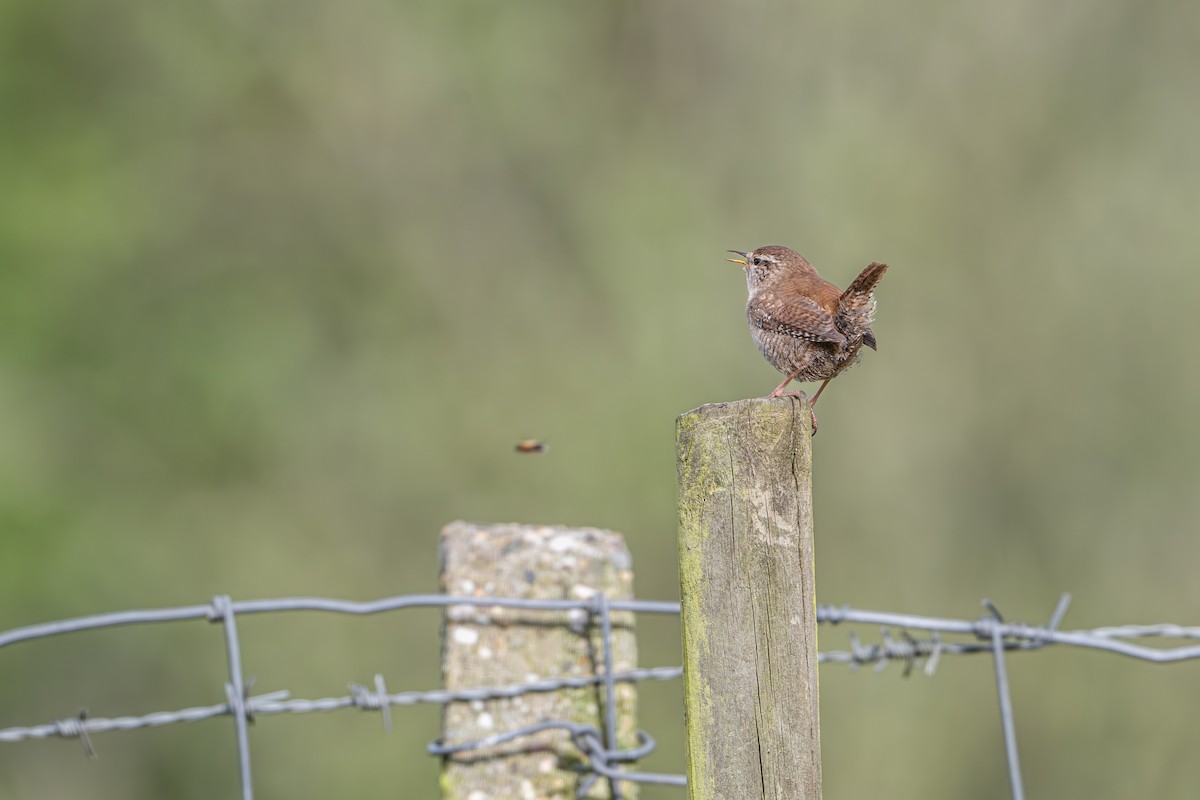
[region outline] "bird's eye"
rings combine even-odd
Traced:
[[[763,262],[763,261],[760,257],[756,256],[752,258],[752,263],[756,266],[760,266]]]

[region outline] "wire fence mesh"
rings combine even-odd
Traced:
[[[622,781],[685,786],[685,775],[640,772],[624,767],[646,757],[656,745],[650,733],[639,731],[637,747],[622,750],[615,746],[614,691],[618,683],[673,680],[683,675],[679,665],[612,671],[610,611],[678,616],[680,604],[666,601],[609,600],[602,593],[585,600],[546,600],[508,597],[413,594],[360,602],[326,598],[302,597],[236,601],[222,594],[208,604],[125,611],[60,620],[0,632],[0,647],[92,629],[201,620],[223,625],[228,677],[223,687],[224,703],[121,717],[90,717],[86,713],[41,724],[0,728],[0,743],[51,738],[79,739],[88,757],[96,756],[92,734],[154,727],[232,716],[238,757],[241,798],[253,799],[248,724],[258,717],[354,709],[380,712],[386,729],[392,729],[392,707],[478,701],[599,685],[607,695],[604,716],[594,726],[566,720],[546,720],[477,740],[458,742],[433,741],[427,751],[440,757],[483,749],[555,728],[566,731],[584,759],[576,796],[584,797],[598,779],[609,781],[611,797],[620,797]],[[483,686],[467,689],[390,692],[381,674],[370,687],[351,683],[345,695],[311,699],[292,698],[287,690],[253,695],[243,672],[237,623],[239,616],[303,611],[363,615],[430,607],[452,608],[493,607],[546,612],[584,612],[604,644],[593,674],[580,677],[549,678],[502,686]],[[852,632],[849,649],[820,652],[820,662],[881,669],[896,661],[908,676],[919,664],[927,675],[933,675],[942,657],[987,654],[994,660],[999,707],[1013,799],[1024,796],[1005,660],[1006,653],[1064,646],[1104,651],[1158,664],[1200,659],[1200,644],[1154,647],[1137,642],[1142,639],[1200,640],[1200,628],[1166,624],[1109,626],[1079,631],[1059,630],[1071,598],[1064,594],[1044,626],[1005,621],[995,604],[983,600],[987,613],[975,620],[923,616],[828,605],[816,608],[820,625],[859,624],[881,627],[879,642],[865,645]]]

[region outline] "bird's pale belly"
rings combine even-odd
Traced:
[[[759,351],[770,364],[786,376],[798,371],[794,380],[805,382],[827,380],[852,367],[861,360],[862,339],[853,340],[846,346],[821,342],[805,342],[789,335],[754,329],[752,334]]]

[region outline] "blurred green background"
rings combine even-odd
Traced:
[[[642,598],[676,597],[673,417],[699,404],[765,394],[779,381],[744,329],[744,280],[723,251],[772,243],[794,245],[839,285],[873,259],[893,265],[879,292],[878,352],[828,390],[815,446],[819,600],[885,610],[974,618],[985,595],[1012,619],[1045,620],[1063,590],[1076,597],[1065,627],[1200,619],[1196,540],[1200,314],[1200,103],[1196,103],[1200,6],[1165,2],[866,3],[384,2],[4,2],[0,16],[0,629],[99,611],[296,594],[361,598],[436,590],[436,533],[449,520],[584,523],[627,533]],[[1068,798],[1191,797],[1200,778],[1196,664],[1158,667],[1089,652],[1049,651],[1010,659],[1018,733],[1030,796]],[[1007,798],[1008,791],[990,662],[947,660],[933,679],[824,668],[821,687],[826,797]],[[100,631],[0,650],[0,728],[90,713],[106,717],[222,702],[221,630],[197,624]],[[251,741],[261,797],[435,797],[437,765],[422,749],[439,732],[436,708],[396,710],[397,733],[386,737],[377,715],[348,713],[260,719]],[[72,741],[0,745],[0,797],[233,797],[237,788],[232,725],[221,720],[96,737],[101,760],[89,763]],[[382,671],[392,691],[437,686],[437,613],[364,619],[299,616],[242,620],[246,665],[260,690],[326,697]],[[647,769],[683,770],[679,686],[645,686],[641,724],[661,741]],[[642,663],[679,663],[676,623],[644,622]],[[515,456],[512,443],[529,435],[550,440],[548,456]],[[823,631],[822,646],[844,643],[844,630]],[[679,790],[646,790],[644,798],[682,798]]]

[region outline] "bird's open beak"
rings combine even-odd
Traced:
[[[727,252],[733,253],[741,257],[740,259],[728,258],[726,259],[727,261],[744,267],[748,265],[748,253],[734,250],[728,250]]]

